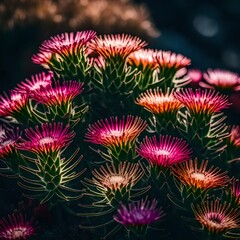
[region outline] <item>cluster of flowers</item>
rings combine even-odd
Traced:
[[[190,59],[182,55],[167,51],[147,49],[145,41],[127,34],[96,36],[95,31],[82,31],[75,33],[66,33],[52,37],[42,43],[37,54],[32,57],[34,63],[42,65],[46,71],[38,74],[20,83],[8,94],[0,95],[0,114],[2,122],[0,133],[0,156],[4,166],[0,170],[3,175],[15,177],[26,198],[33,198],[42,203],[54,205],[76,200],[80,208],[78,213],[80,226],[89,228],[104,227],[105,238],[118,234],[120,228],[125,227],[126,238],[145,238],[156,229],[164,228],[169,239],[176,239],[175,232],[167,225],[177,224],[181,217],[186,220],[177,231],[186,231],[185,225],[189,225],[190,237],[193,229],[201,230],[209,239],[219,239],[223,237],[240,237],[237,231],[240,227],[240,185],[236,168],[240,155],[240,126],[227,124],[225,109],[231,105],[227,93],[240,90],[240,77],[236,74],[221,70],[207,70],[197,87],[190,87],[199,72],[187,69],[191,63]],[[11,215],[0,222],[0,239],[10,239],[27,238],[36,232],[36,226],[21,215]],[[82,156],[77,157],[80,149],[84,159],[80,162]],[[83,161],[87,168],[81,166]],[[91,222],[90,226],[82,226]],[[99,225],[94,224],[95,219]]]

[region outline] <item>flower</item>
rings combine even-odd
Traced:
[[[144,70],[148,69],[152,70],[156,69],[158,65],[156,59],[155,60],[156,51],[155,51],[151,49],[140,49],[140,50],[133,52],[129,55],[127,60],[129,64],[130,65],[139,68],[144,71]]]
[[[230,186],[228,190],[230,190],[231,196],[232,197],[234,198],[238,205],[240,205],[240,183],[239,179],[233,178],[231,182]]]
[[[165,215],[162,209],[163,208],[157,208],[157,202],[155,199],[152,201],[147,200],[147,198],[141,200],[136,202],[130,203],[127,205],[122,204],[117,211],[117,215],[114,216],[114,220],[123,225],[126,227],[143,226],[149,225],[157,221],[161,220],[164,215]]]
[[[160,50],[161,51],[158,51],[155,57],[161,72],[161,69],[172,69],[176,71],[177,71],[190,65],[191,64],[191,60],[180,54],[177,54],[173,52],[168,51],[164,51]]]
[[[28,220],[27,217],[20,213],[21,214],[16,214],[8,215],[8,218],[2,218],[0,221],[0,239],[11,240],[25,239],[29,239],[31,237],[36,233],[37,227],[33,220]]]
[[[44,73],[46,72],[42,72],[38,74],[36,74],[31,76],[31,80],[27,79],[26,78],[25,82],[20,82],[22,83],[18,84],[16,90],[20,92],[26,93],[30,93],[34,91],[38,90],[42,88],[45,88],[51,85],[52,83],[53,74],[52,72]]]
[[[169,167],[175,164],[183,161],[187,161],[189,160],[191,155],[191,151],[188,147],[188,145],[186,141],[178,138],[166,135],[167,136],[161,135],[159,135],[159,139],[158,140],[156,136],[150,137],[146,136],[140,144],[136,149],[137,153],[144,158],[149,162],[151,166]]]
[[[79,31],[75,33],[63,33],[50,38],[50,40],[45,40],[41,45],[39,48],[41,53],[48,52],[53,53],[61,55],[68,55],[77,54],[79,50],[80,49],[88,42],[94,38],[96,34],[96,32],[91,30],[88,30],[84,31]]]
[[[196,220],[197,220],[201,223],[202,227],[208,231],[209,232],[214,234],[217,233],[224,233],[231,229],[240,227],[240,213],[239,209],[231,208],[231,204],[226,203],[228,202],[221,203],[219,199],[215,199],[215,200],[203,202],[202,203],[195,206],[192,204],[192,209],[195,215]]]
[[[10,90],[10,96],[7,96],[5,93],[5,96],[1,95],[0,96],[0,116],[10,116],[14,117],[15,116],[23,110],[26,106],[28,101],[28,97],[27,94],[21,93],[17,91],[12,90],[11,92]]]
[[[143,93],[137,98],[135,102],[139,105],[142,106],[154,114],[156,114],[173,113],[175,115],[182,105],[182,103],[174,97],[173,92],[175,90],[171,90],[168,88],[166,93],[163,93],[162,89],[160,88],[156,88],[154,89],[150,89]]]
[[[119,119],[116,117],[112,117],[109,119],[102,119],[89,126],[86,134],[85,135],[85,140],[93,143],[102,145],[106,147],[116,147],[114,146],[124,147],[130,144],[130,146],[140,134],[146,127],[147,123],[139,117],[136,117],[129,115],[127,117],[123,116],[123,118]]]
[[[187,75],[189,78],[191,82],[190,81],[190,86],[194,88],[200,87],[199,86],[199,84],[203,78],[203,74],[201,70],[199,69],[189,69],[187,73]]]
[[[116,168],[113,163],[111,164],[106,164],[106,167],[101,166],[99,170],[93,170],[92,173],[94,177],[93,179],[88,182],[90,182],[103,192],[108,191],[106,190],[115,191],[118,189],[120,190],[127,187],[131,187],[137,183],[141,178],[143,176],[144,172],[138,163],[134,164],[127,162],[120,162]]]
[[[92,40],[89,44],[89,48],[90,48],[98,53],[106,59],[113,57],[120,56],[124,59],[129,56],[132,52],[140,50],[142,48],[147,45],[146,42],[135,36],[133,36],[126,34],[115,34],[117,35],[112,34],[111,35],[107,35],[99,36]]]
[[[227,96],[220,94],[216,91],[211,89],[203,89],[205,90],[198,89],[194,90],[190,88],[185,88],[175,92],[174,93],[175,98],[179,100],[184,105],[185,105],[192,114],[205,114],[210,115],[223,109],[229,106],[229,104]]]
[[[240,126],[236,125],[233,125],[231,128],[230,132],[230,136],[229,141],[232,145],[238,148],[240,148]]]
[[[18,127],[17,129],[6,130],[2,128],[2,132],[3,134],[0,140],[0,158],[5,158],[11,154],[15,148],[17,142],[20,137],[21,133],[21,132]]]
[[[35,129],[29,128],[30,129],[25,129],[25,135],[27,139],[28,140],[21,139],[21,142],[18,143],[17,146],[18,149],[33,152],[37,154],[43,153],[44,154],[49,154],[53,152],[57,152],[59,151],[70,144],[73,139],[75,135],[74,131],[70,131],[70,128],[68,124],[66,127],[61,123],[57,123],[56,122],[52,123],[45,123],[40,126],[35,127]]]
[[[203,74],[203,76],[206,81],[206,84],[205,82],[201,82],[200,85],[202,87],[215,89],[222,90],[240,90],[240,78],[238,74],[229,71],[218,69],[213,70],[209,68],[207,72]]]
[[[60,81],[56,81],[55,83],[54,81],[54,86],[49,86],[45,88],[35,89],[36,90],[31,93],[31,98],[38,102],[42,103],[48,106],[59,106],[68,104],[70,102],[78,95],[83,91],[83,83],[75,81],[66,81],[61,84]]]
[[[190,160],[176,165],[171,168],[172,172],[176,178],[178,178],[182,183],[188,187],[189,187],[194,190],[198,189],[205,190],[213,188],[222,187],[223,187],[229,184],[230,180],[228,176],[227,177],[227,172],[222,172],[220,171],[222,170],[217,167],[212,166],[208,169],[207,170],[208,161],[202,160],[199,167],[198,164],[197,159],[194,160]]]
[[[50,52],[42,51],[38,53],[33,55],[31,59],[32,59],[33,63],[43,66],[45,69],[49,69],[51,64],[52,55],[54,55]]]

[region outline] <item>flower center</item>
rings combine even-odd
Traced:
[[[162,149],[157,149],[159,150],[155,150],[155,154],[158,155],[165,155],[166,156],[170,154],[170,152],[166,150]]]
[[[119,137],[123,135],[123,132],[118,130],[109,130],[111,131],[101,134],[105,137],[109,137],[114,136],[115,137]]]
[[[8,230],[9,231],[5,234],[8,236],[8,239],[14,239],[25,238],[27,234],[27,228],[23,227],[21,228],[16,228]]]
[[[125,181],[125,177],[121,175],[111,175],[109,178],[109,182],[114,185],[115,184],[120,184],[124,182]]]
[[[50,143],[52,143],[56,140],[54,138],[50,137],[45,137],[39,140],[39,144],[42,145]]]
[[[195,179],[195,180],[199,180],[202,181],[206,179],[206,177],[204,173],[198,172],[193,172],[192,174],[191,172],[191,177]]]
[[[212,212],[211,212],[207,214],[207,217],[210,222],[214,225],[218,225],[217,226],[221,224],[222,220],[223,217],[218,213]]]

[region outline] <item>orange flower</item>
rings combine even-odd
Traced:
[[[204,229],[208,230],[208,232],[213,233],[224,233],[229,230],[231,229],[238,228],[240,227],[240,213],[239,209],[237,209],[231,208],[231,204],[226,203],[228,202],[221,203],[219,199],[203,202],[202,203],[195,206],[192,203],[192,208],[195,215],[196,220],[198,220],[201,224]]]
[[[206,190],[212,188],[222,187],[226,186],[229,182],[230,180],[228,176],[227,177],[227,172],[222,172],[220,171],[222,170],[217,167],[215,169],[213,165],[208,169],[207,170],[208,161],[206,161],[202,160],[200,166],[198,166],[198,163],[196,158],[194,161],[192,160],[187,161],[183,163],[181,163],[172,167],[172,172],[185,186],[189,187],[193,190],[199,189],[204,190]]]
[[[173,92],[175,90],[171,90],[168,88],[166,93],[163,93],[162,89],[158,88],[154,89],[152,89],[148,90],[140,95],[135,101],[138,105],[142,106],[154,114],[158,114],[171,113],[176,114],[182,105],[182,104],[179,100],[175,98]]]

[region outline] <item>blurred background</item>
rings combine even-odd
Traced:
[[[1,92],[12,88],[19,82],[42,70],[40,66],[34,65],[31,60],[32,55],[36,53],[41,42],[51,36],[67,31],[67,32],[90,29],[96,30],[98,34],[111,33],[128,33],[139,36],[150,43],[147,47],[174,51],[182,54],[192,59],[192,68],[198,68],[202,70],[209,68],[221,68],[240,73],[240,0],[204,0],[200,1],[184,0],[179,1],[175,0],[94,0],[0,0],[0,41],[1,47],[0,68]]]

